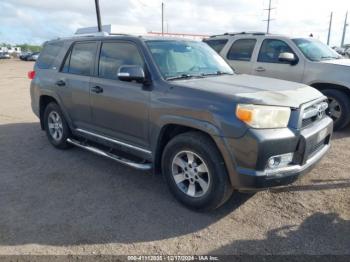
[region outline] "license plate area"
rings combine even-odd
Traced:
[[[301,138],[299,142],[297,151],[293,160],[294,164],[304,165],[308,159],[309,159],[316,155],[325,145],[329,144],[331,136],[331,130],[328,126],[320,131],[311,135],[307,134],[302,134]]]
[[[327,136],[329,132],[328,133],[328,128],[326,128],[322,130],[318,133],[317,139],[317,143],[318,143],[324,140]]]

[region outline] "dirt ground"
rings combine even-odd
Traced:
[[[33,67],[33,63],[14,60],[0,60],[0,255],[15,254],[182,254],[350,254],[350,128],[334,135],[330,152],[312,172],[291,186],[249,195],[236,193],[226,205],[212,213],[197,213],[184,208],[170,195],[163,180],[148,173],[134,170],[77,148],[66,151],[55,150],[49,143],[30,107],[29,84],[26,74]]]

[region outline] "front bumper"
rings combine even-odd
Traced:
[[[235,164],[235,174],[230,176],[232,184],[236,189],[243,190],[252,190],[261,189],[289,184],[297,180],[299,176],[309,172],[322,158],[330,148],[330,141],[333,130],[333,121],[328,117],[325,118],[314,124],[302,130],[281,129],[267,130],[250,130],[244,137],[237,139],[231,139],[228,141]],[[273,169],[267,168],[267,162],[270,157],[291,152],[294,153],[293,161],[287,166]]]

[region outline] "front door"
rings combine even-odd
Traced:
[[[279,55],[284,52],[293,53],[297,58],[297,56],[290,46],[284,41],[277,39],[265,39],[262,43],[257,59],[254,66],[253,73],[255,75],[275,78],[285,80],[297,82],[301,82],[302,80],[304,68],[304,63],[301,61],[299,61],[295,64],[291,65],[290,63],[281,61],[279,59]]]
[[[90,92],[92,115],[92,121],[96,132],[137,146],[148,148],[148,121],[149,109],[150,91],[145,90],[142,83],[121,81],[117,77],[118,70],[121,65],[137,65],[144,66],[144,61],[136,45],[131,42],[125,42],[106,41],[101,43],[100,55],[98,63],[98,68],[96,76],[92,78],[90,85]]]

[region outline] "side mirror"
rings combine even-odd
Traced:
[[[298,61],[296,57],[293,53],[283,52],[284,53],[280,53],[278,59],[279,57],[279,61],[284,62],[291,63],[289,64],[293,65],[297,64]]]
[[[144,71],[142,67],[137,65],[121,65],[119,69],[117,75],[120,81],[136,81],[141,83],[145,82],[145,75]]]

